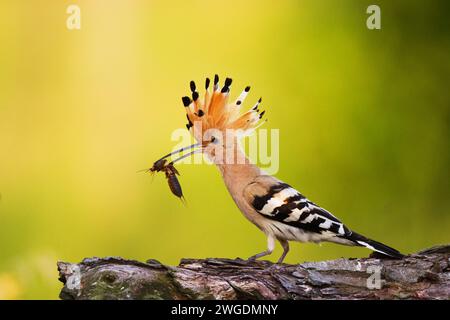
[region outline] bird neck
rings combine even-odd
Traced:
[[[261,169],[253,163],[247,157],[242,149],[238,144],[233,150],[234,159],[240,159],[240,162],[234,161],[230,163],[217,164],[226,185],[231,194],[241,194],[242,190],[258,176],[262,174]]]

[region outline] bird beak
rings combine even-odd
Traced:
[[[201,146],[200,142],[189,146],[178,149],[168,154],[167,154],[158,160],[156,162],[160,161],[171,156],[175,154],[181,153],[181,152],[195,148]]]

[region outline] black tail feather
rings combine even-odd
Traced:
[[[353,241],[356,245],[361,246],[363,246],[372,250],[392,258],[400,259],[404,257],[404,255],[402,254],[397,250],[379,242],[365,237],[355,232],[352,232],[352,234],[346,237],[349,240]]]

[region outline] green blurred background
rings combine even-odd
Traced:
[[[341,218],[353,229],[408,253],[449,240],[449,216],[450,51],[447,1],[316,1],[99,1],[5,1],[0,2],[0,237],[0,299],[32,298],[57,299],[61,284],[57,281],[56,260],[79,262],[83,257],[116,255],[141,260],[152,258],[174,265],[183,257],[247,257],[266,248],[265,236],[242,217],[227,193],[216,167],[205,165],[180,165],[181,181],[188,203],[186,207],[170,193],[162,175],[154,178],[135,171],[149,166],[159,156],[172,149],[171,132],[185,125],[185,114],[179,97],[188,93],[188,83],[192,78],[199,83],[215,73],[232,77],[235,95],[247,84],[251,85],[250,103],[262,95],[269,121],[264,128],[280,128],[280,169],[278,176]],[[369,255],[369,250],[328,244],[292,244],[286,263]],[[372,3],[381,6],[382,30],[366,29],[366,7]],[[81,30],[66,29],[67,5],[78,4],[81,9]],[[278,244],[272,262],[282,253]]]

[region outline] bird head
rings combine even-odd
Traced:
[[[212,85],[210,79],[206,77],[204,94],[201,96],[194,81],[190,81],[191,96],[185,96],[181,98],[185,109],[188,122],[186,126],[196,140],[203,153],[216,163],[223,160],[229,150],[233,150],[239,143],[240,138],[251,135],[256,129],[266,121],[261,119],[264,115],[265,111],[260,111],[261,98],[251,107],[247,110],[242,112],[245,99],[250,89],[250,85],[246,87],[235,100],[230,100],[230,91],[232,83],[232,78],[225,78],[223,86],[219,86],[219,76],[215,75]]]

